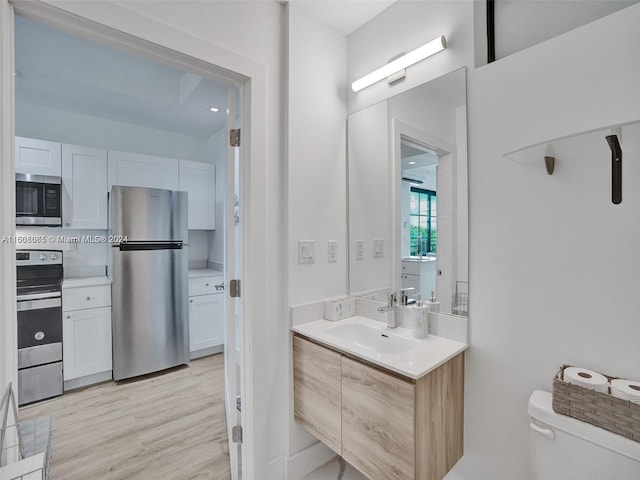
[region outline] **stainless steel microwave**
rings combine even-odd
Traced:
[[[25,174],[16,174],[16,225],[51,226],[62,226],[61,211],[61,178],[59,177]]]

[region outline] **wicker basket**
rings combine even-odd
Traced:
[[[553,379],[553,410],[558,413],[573,417],[636,441],[640,443],[640,404],[621,399],[607,393],[599,392],[566,382],[563,378],[563,371],[569,365],[563,365]],[[610,382],[617,377],[606,376]]]

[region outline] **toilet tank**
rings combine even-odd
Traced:
[[[555,413],[552,408],[552,394],[544,391],[534,391],[529,400],[528,412],[531,418],[531,457],[534,480],[602,480],[606,479],[625,480],[640,480],[640,443],[634,441],[571,417]]]

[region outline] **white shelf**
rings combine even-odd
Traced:
[[[621,145],[624,159],[625,149],[625,140],[639,139],[640,131],[640,121],[626,123],[608,126],[563,137],[553,139],[526,147],[504,154],[505,157],[518,163],[538,162],[544,170],[544,156],[554,156],[557,162],[565,160],[578,160],[584,157],[596,155],[611,159],[611,151],[605,139],[606,135],[617,134]]]

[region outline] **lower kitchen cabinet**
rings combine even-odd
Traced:
[[[111,314],[111,307],[103,307],[84,310],[68,311],[63,314],[63,354],[64,381],[112,370]]]
[[[221,273],[212,274],[213,270],[197,270],[189,272],[189,330],[191,359],[220,352],[224,343],[224,278]]]
[[[112,336],[110,284],[105,276],[86,279],[65,279],[62,292],[63,312],[63,366],[65,389],[77,388],[111,378],[112,362]]]
[[[293,339],[294,405],[295,418],[313,434],[371,480],[442,480],[463,454],[464,353],[459,354],[417,380],[405,377],[317,344],[296,334]]]
[[[214,294],[194,296],[189,298],[189,321],[190,343],[190,351],[192,352],[224,344],[223,316],[224,312],[224,293]]]

